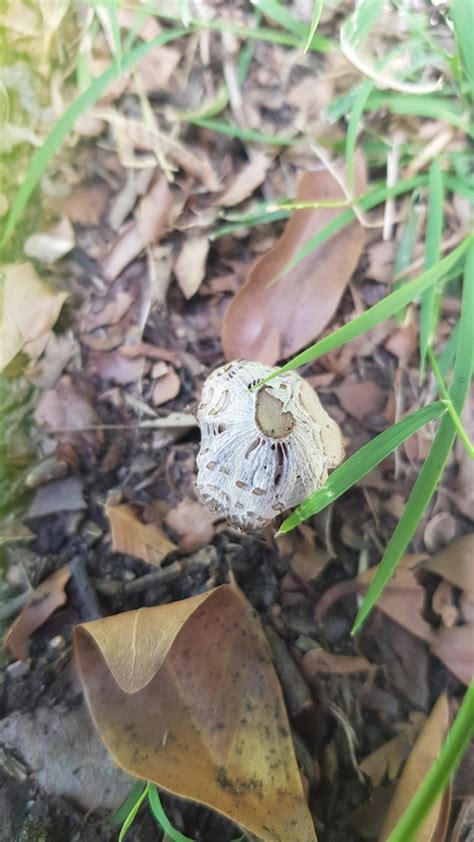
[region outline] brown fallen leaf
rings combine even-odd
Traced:
[[[255,620],[252,608],[237,589],[224,585],[215,590],[175,603],[134,611],[81,625],[74,630],[76,657],[86,697],[102,740],[118,764],[132,775],[151,781],[167,791],[208,805],[267,842],[315,842],[316,836],[304,796],[281,691],[262,629]]]
[[[380,240],[371,244],[367,251],[368,263],[365,275],[369,278],[379,282],[388,284],[393,277],[393,264],[394,260],[395,244],[394,240]]]
[[[31,636],[50,616],[55,610],[66,602],[65,587],[71,575],[70,567],[66,565],[53,573],[32,592],[30,601],[26,604],[6,635],[5,644],[11,651],[16,660],[28,661],[28,642]]]
[[[458,538],[434,556],[424,561],[421,566],[422,569],[427,569],[450,582],[467,594],[474,596],[474,533],[469,533]]]
[[[464,799],[463,800],[459,814],[451,835],[450,842],[473,842],[474,838],[474,796],[471,796]]]
[[[86,441],[92,445],[100,444],[102,434],[100,430],[89,430],[87,429],[100,424],[100,420],[90,401],[88,391],[81,384],[77,378],[73,380],[70,375],[63,375],[57,383],[55,388],[44,393],[39,400],[35,412],[35,419],[38,425],[46,424],[51,430],[59,435],[62,441],[74,443]],[[74,432],[83,428],[84,432]]]
[[[44,204],[47,209],[67,217],[74,223],[92,226],[99,224],[107,206],[110,190],[105,181],[98,181],[88,185],[83,185],[72,188],[70,195],[65,198],[51,197],[45,197]]]
[[[235,176],[221,197],[217,200],[219,205],[225,207],[233,207],[252,195],[255,189],[261,185],[272,163],[272,159],[267,153],[261,150],[257,150],[249,153],[249,160]]]
[[[361,420],[367,415],[381,411],[386,398],[385,394],[377,384],[371,381],[357,381],[348,377],[339,385],[331,389],[337,397],[343,409],[356,419]]]
[[[75,244],[75,238],[74,231],[70,222],[65,216],[59,222],[45,231],[34,233],[27,238],[24,244],[24,252],[26,256],[33,258],[41,262],[50,263],[54,263],[72,250]]]
[[[81,323],[81,331],[87,332],[96,330],[98,328],[107,325],[114,325],[118,324],[128,311],[133,303],[133,297],[130,291],[124,290],[118,290],[116,296],[106,301],[105,306],[103,306],[97,311],[91,311],[87,313]]]
[[[417,562],[425,558],[425,555],[405,555],[400,562],[391,580],[377,601],[377,609],[381,611],[420,639],[430,643],[434,640],[434,631],[422,616],[425,598],[425,590],[418,582],[414,574],[413,570]],[[365,571],[354,579],[336,584],[326,591],[316,607],[315,617],[318,622],[322,622],[324,615],[334,602],[349,593],[364,593],[379,567],[375,566]]]
[[[380,836],[378,842],[385,842],[410,802],[440,750],[448,729],[450,718],[449,705],[446,693],[443,693],[438,699],[419,735],[404,768],[393,797],[387,811]],[[437,801],[417,834],[417,842],[443,842],[447,830],[450,808],[450,788]]]
[[[267,286],[307,242],[339,213],[340,209],[319,208],[295,211],[288,222],[282,235],[272,249],[251,267],[245,284],[232,301],[223,322],[222,337],[225,355],[228,360],[240,358],[271,364],[284,357],[291,356],[317,337],[330,321],[361,255],[365,236],[363,228],[355,221],[327,241],[279,279],[272,287]],[[331,174],[324,170],[304,173],[299,184],[297,200],[343,200],[342,191]],[[365,185],[365,168],[360,155],[357,160],[357,192],[363,192]]]
[[[177,373],[171,367],[164,375],[158,378],[153,388],[152,397],[153,406],[159,406],[175,398],[179,394],[181,387],[181,381]]]
[[[173,202],[173,196],[165,176],[161,176],[141,200],[137,209],[136,218],[122,233],[103,263],[103,269],[104,275],[108,281],[114,281],[127,265],[147,246],[157,243],[165,230]]]
[[[314,648],[304,654],[302,660],[302,668],[309,679],[319,673],[328,674],[347,675],[362,672],[372,672],[377,669],[377,666],[370,663],[366,658],[359,656],[352,656],[335,654],[320,648]]]
[[[159,566],[164,557],[176,549],[176,545],[172,542],[160,527],[151,523],[143,523],[139,518],[135,509],[128,503],[115,506],[107,506],[105,511],[112,531],[112,542],[114,551],[133,555],[155,566]]]
[[[377,787],[383,782],[385,778],[389,781],[395,780],[398,776],[401,768],[412,748],[419,730],[419,720],[408,722],[401,732],[365,757],[359,764],[360,771],[368,777],[372,786]]]
[[[174,270],[178,284],[186,299],[190,299],[198,290],[205,276],[206,268],[206,263],[210,245],[208,237],[205,235],[188,236],[184,241],[179,255],[174,266]]]
[[[448,628],[441,628],[431,646],[431,652],[440,659],[459,681],[468,685],[474,676],[474,623]]]
[[[0,371],[4,369],[21,350],[28,354],[28,345],[44,338],[46,343],[51,329],[57,320],[63,304],[67,297],[67,293],[53,290],[40,279],[31,263],[25,262],[0,267],[0,290],[1,294],[0,315]],[[37,356],[43,351],[42,347]]]
[[[208,509],[197,501],[186,498],[167,514],[165,521],[166,525],[176,533],[180,539],[178,551],[184,554],[189,554],[195,552],[210,543],[214,535],[213,519]]]
[[[141,379],[144,373],[145,365],[145,361],[143,357],[130,358],[121,354],[120,351],[109,351],[111,352],[97,353],[91,360],[95,373],[102,378],[120,384],[134,383]]]

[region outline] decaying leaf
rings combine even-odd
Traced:
[[[11,751],[25,763],[30,773],[30,779],[34,780],[43,792],[58,799],[64,799],[82,811],[112,811],[118,808],[130,791],[132,781],[124,772],[111,762],[96,733],[85,705],[77,706],[70,710],[64,705],[53,707],[42,705],[32,711],[14,712],[0,722],[0,745],[7,758]]]
[[[37,424],[45,424],[53,431],[61,435],[62,440],[74,443],[82,439],[96,445],[101,439],[101,430],[91,431],[89,428],[99,425],[100,420],[89,399],[88,391],[81,384],[77,378],[73,378],[69,375],[63,375],[57,383],[54,389],[44,392],[37,404],[35,416]],[[83,430],[84,432],[73,432]]]
[[[457,679],[467,685],[474,679],[474,622],[463,625],[440,629],[431,647],[432,653],[441,660]]]
[[[20,351],[28,352],[28,343],[35,343],[44,337],[46,342],[50,330],[57,320],[67,293],[55,291],[40,279],[31,263],[13,264],[0,268],[0,370],[4,369]]]
[[[75,240],[74,231],[70,221],[65,217],[46,231],[38,232],[29,236],[25,242],[24,247],[24,252],[27,256],[46,263],[54,263],[68,253],[75,246]]]
[[[447,696],[444,692],[438,699],[419,736],[405,765],[393,798],[388,808],[380,837],[378,842],[385,842],[410,802],[440,750],[449,726],[450,714]],[[448,790],[437,801],[417,834],[417,842],[442,842],[445,837],[449,815],[450,791]]]
[[[420,719],[424,721],[424,716],[416,713],[409,722],[405,723],[399,734],[386,742],[368,755],[360,762],[359,767],[363,774],[367,776],[374,788],[380,786],[384,779],[391,781],[396,779],[414,743],[420,728]]]
[[[210,243],[207,235],[199,235],[195,236],[190,236],[185,239],[175,265],[174,270],[179,286],[186,299],[191,298],[198,290],[205,276],[207,255],[208,255]]]
[[[267,172],[273,161],[266,151],[258,150],[249,153],[249,160],[235,176],[223,195],[218,200],[219,205],[226,207],[233,207],[249,197],[254,191],[264,180]]]
[[[33,518],[42,517],[60,512],[73,511],[81,511],[87,507],[83,494],[83,486],[80,477],[66,477],[64,478],[56,479],[43,485],[35,491],[35,495],[27,511],[27,518]]]
[[[26,604],[8,632],[4,644],[9,648],[16,659],[24,661],[28,660],[28,642],[34,631],[44,624],[53,612],[67,601],[65,587],[71,575],[70,567],[66,565],[53,573],[32,592],[30,601]]]
[[[269,252],[261,258],[251,267],[245,284],[232,301],[223,323],[222,338],[226,359],[240,358],[257,360],[272,365],[279,359],[291,356],[320,334],[332,317],[348,282],[357,265],[364,242],[364,230],[356,220],[320,246],[270,287],[268,283],[279,274],[302,247],[341,211],[336,208],[302,209],[294,212],[281,237]],[[321,200],[344,200],[342,190],[330,173],[324,170],[303,173],[296,198],[300,201]],[[363,192],[365,184],[365,168],[359,156],[357,168],[357,192]]]
[[[86,697],[102,740],[120,766],[137,777],[153,781],[163,789],[210,806],[267,842],[315,842],[316,837],[304,797],[281,691],[262,630],[255,620],[251,607],[238,590],[223,585],[215,590],[178,602],[112,616],[77,627],[75,633],[76,656]]]
[[[422,567],[444,578],[469,595],[474,595],[474,533],[469,533],[455,540],[434,556],[424,561]]]
[[[153,388],[152,397],[152,402],[156,407],[176,398],[180,391],[181,387],[181,381],[179,376],[172,367],[167,367],[167,369],[163,376],[158,377]]]
[[[377,384],[371,381],[358,381],[348,377],[339,385],[331,389],[336,395],[343,409],[358,420],[362,420],[365,416],[382,410],[386,398],[385,394]]]
[[[193,553],[210,543],[214,535],[213,518],[207,509],[197,501],[185,498],[173,509],[167,515],[165,519],[166,525],[175,532],[180,539],[178,550],[182,553]]]
[[[160,527],[155,524],[142,522],[134,508],[128,504],[114,506],[106,506],[106,512],[112,531],[113,551],[130,554],[142,559],[152,565],[159,566],[163,558],[172,551],[176,549],[176,545],[170,540]]]
[[[351,656],[332,653],[320,647],[312,649],[305,653],[302,659],[302,667],[305,673],[309,677],[314,677],[317,673],[328,674],[346,675],[363,672],[370,673],[377,669],[377,666],[372,664],[365,658],[361,656]]]

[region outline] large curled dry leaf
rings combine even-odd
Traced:
[[[340,208],[316,208],[295,211],[277,243],[251,267],[245,284],[232,301],[224,319],[222,339],[227,360],[242,358],[259,361],[270,365],[297,352],[320,334],[334,314],[348,282],[358,263],[364,243],[364,230],[356,220],[321,245],[269,287],[269,283],[282,271],[302,247],[340,212]],[[300,181],[297,201],[327,201],[344,200],[342,189],[327,170],[304,173]],[[365,170],[362,158],[357,157],[356,193],[365,190]]]
[[[112,532],[113,550],[119,552],[130,554],[142,559],[152,565],[159,566],[163,558],[177,547],[157,524],[142,522],[134,508],[129,503],[113,506],[106,506],[106,513]]]
[[[316,836],[304,797],[281,690],[272,664],[266,640],[250,606],[238,590],[223,585],[215,590],[175,603],[146,608],[84,624],[75,629],[76,656],[86,697],[102,740],[118,764],[136,777],[150,780],[171,793],[206,804],[266,842],[315,842]]]
[[[0,371],[4,369],[20,351],[28,352],[30,344],[46,338],[57,320],[67,293],[55,291],[40,279],[31,263],[25,262],[6,266],[0,268]]]
[[[405,765],[392,800],[388,808],[380,837],[378,842],[385,842],[403,814],[439,752],[449,726],[450,714],[447,696],[444,692],[438,699],[419,735],[411,753]],[[417,842],[444,842],[449,816],[450,794],[448,789],[436,802],[416,836]]]

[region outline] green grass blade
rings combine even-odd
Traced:
[[[459,325],[459,321],[453,328],[449,337],[439,357],[439,365],[441,373],[444,379],[447,379],[448,375],[452,368],[455,358],[458,341]]]
[[[420,215],[419,194],[417,190],[412,195],[407,216],[396,251],[393,269],[394,277],[398,276],[408,269],[413,259],[421,219]],[[401,325],[404,315],[404,310],[399,313],[395,314],[396,323]],[[397,280],[393,286],[394,291],[398,289],[406,282],[403,280]]]
[[[304,23],[294,18],[283,3],[277,2],[277,0],[252,0],[253,5],[265,16],[276,22],[284,29],[302,39],[306,33],[306,28]]]
[[[279,533],[286,533],[290,531],[307,518],[319,512],[329,504],[333,502],[388,456],[401,444],[415,432],[423,426],[441,416],[446,412],[446,407],[443,401],[438,401],[419,410],[406,417],[381,433],[350,457],[341,465],[332,472],[324,486],[313,493],[289,516],[285,520],[279,529]]]
[[[144,791],[147,785],[145,781],[137,780],[131,789],[129,794],[124,802],[112,816],[107,820],[107,824],[111,824],[121,826],[128,816],[131,810],[136,804],[137,800]]]
[[[148,793],[149,787],[147,783],[142,793],[140,794],[131,808],[129,813],[126,818],[121,828],[118,840],[118,842],[123,842],[123,841],[128,830],[133,823],[139,810],[141,805],[145,799]]]
[[[451,0],[450,9],[458,49],[462,59],[462,64],[470,83],[471,91],[471,96],[474,96],[474,3],[470,0]]]
[[[374,578],[371,583],[356,616],[352,634],[357,633],[371,612],[384,588],[389,581],[401,557],[406,550],[437,487],[455,440],[456,430],[449,415],[444,415],[428,454],[407,501],[404,512],[392,535]],[[458,415],[462,415],[472,373],[473,359],[472,326],[474,322],[474,240],[469,237],[470,245],[465,266],[463,292],[456,358],[449,396]],[[437,267],[433,267],[427,272],[433,272]]]
[[[305,26],[301,23],[301,28],[297,34],[268,27],[249,27],[238,25],[226,19],[205,21],[193,18],[188,25],[194,29],[206,29],[219,32],[229,32],[246,40],[251,39],[265,41],[291,47],[300,47],[305,34]],[[316,34],[310,46],[311,51],[328,52],[333,51],[334,45],[330,39]],[[175,22],[180,20],[179,16],[160,11],[153,12],[154,15],[164,20]]]
[[[244,221],[229,222],[218,227],[210,234],[210,240],[214,242],[222,237],[240,230],[258,225],[265,224],[274,221],[284,220],[289,218],[291,214],[289,211],[277,211],[256,216],[250,217]]]
[[[315,0],[313,10],[308,36],[304,51],[306,53],[310,48],[317,30],[323,9],[324,5],[324,0]]]
[[[332,220],[303,246],[276,277],[269,279],[269,284],[273,283],[293,268],[302,260],[318,247],[356,218],[352,208],[348,208]],[[389,198],[396,197],[412,190],[426,183],[426,176],[419,175],[410,179],[402,180],[392,187],[388,188],[386,186],[376,187],[356,199],[358,205],[362,210],[369,211]]]
[[[350,195],[354,195],[354,158],[359,126],[365,107],[375,84],[372,79],[366,79],[360,88],[355,99],[347,126],[345,152],[346,177]]]
[[[186,34],[186,30],[175,30],[166,31],[150,41],[139,45],[123,57],[121,70],[114,64],[92,82],[88,88],[80,94],[59,119],[54,126],[41,147],[37,149],[31,160],[27,173],[12,205],[0,244],[1,250],[14,229],[24,210],[32,193],[38,184],[49,164],[72,130],[75,122],[89,108],[94,105],[113,80],[119,76],[120,72],[130,69],[141,58],[155,47],[168,43]]]
[[[197,117],[185,117],[185,120],[190,123],[246,142],[252,142],[261,143],[278,146],[290,146],[296,142],[296,138],[289,138],[276,135],[270,135],[262,133],[256,130],[243,128],[224,121]]]
[[[172,826],[163,808],[157,788],[154,784],[149,784],[148,795],[149,805],[154,818],[166,834],[175,842],[194,842],[191,838],[183,834]]]
[[[441,122],[445,122],[464,131],[468,131],[469,127],[468,115],[463,113],[458,107],[452,105],[451,101],[440,95],[394,94],[387,92],[373,91],[367,104],[367,109],[373,111],[383,108],[388,108],[393,114],[404,115],[414,115]]]
[[[385,0],[361,0],[352,16],[346,23],[348,26],[347,31],[352,45],[356,46],[362,42],[373,28],[379,19]]]
[[[396,826],[389,836],[386,842],[406,842],[417,839],[419,829],[437,800],[448,784],[460,762],[474,734],[474,683],[470,683],[455,719],[442,745],[440,752]]]
[[[429,194],[426,230],[425,253],[425,268],[428,269],[438,262],[440,255],[444,216],[443,205],[443,175],[439,162],[436,158],[430,167],[429,176]],[[420,382],[423,376],[427,351],[436,327],[437,315],[439,311],[439,298],[435,284],[424,293],[421,300],[420,319]]]
[[[431,348],[428,348],[428,355],[431,367],[437,383],[439,393],[447,408],[458,436],[462,442],[470,458],[474,461],[474,448],[464,427],[461,419],[455,409],[446,386],[437,360]]]
[[[462,257],[470,245],[474,243],[474,235],[469,235],[450,253],[435,265],[396,291],[387,296],[369,309],[296,356],[286,364],[263,380],[259,385],[268,382],[281,374],[313,361],[325,354],[356,338],[392,316],[402,307],[421,295],[433,284],[440,282],[453,265]]]

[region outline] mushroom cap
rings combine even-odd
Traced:
[[[202,499],[211,510],[221,513],[233,527],[248,532],[264,527],[285,509],[296,505],[325,482],[329,471],[342,461],[344,453],[341,431],[322,406],[316,394],[306,381],[294,372],[286,372],[253,392],[251,388],[277,369],[259,363],[237,360],[218,368],[205,381],[197,415],[201,431],[201,446],[197,459],[197,488]]]

